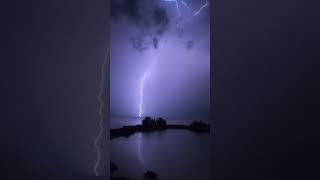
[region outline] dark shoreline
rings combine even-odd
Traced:
[[[183,125],[173,124],[169,124],[161,127],[147,127],[144,125],[143,125],[123,126],[122,128],[112,129],[110,129],[110,139],[121,137],[128,137],[136,133],[137,132],[147,132],[162,131],[172,129],[180,129],[189,130],[196,133],[210,133],[210,126],[208,125],[201,127],[196,127],[192,125]]]

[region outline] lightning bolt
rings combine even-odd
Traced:
[[[150,74],[149,71],[146,71],[143,75],[141,80],[140,87],[140,98],[139,111],[139,115],[140,119],[142,117],[143,109],[143,95],[144,85],[147,75]],[[140,161],[142,166],[144,167],[144,163],[142,157],[141,147],[142,139],[142,135],[140,134],[138,138],[139,138],[138,141],[138,153],[139,161]]]
[[[201,12],[204,8],[209,6],[209,5],[208,1],[204,2],[206,3],[204,4],[197,10],[193,12],[192,11],[189,5],[184,0],[180,0],[181,4],[185,6],[192,15],[186,20],[186,22],[190,21],[194,16],[195,18],[198,14],[202,13]],[[175,2],[178,15],[180,16],[181,15],[180,13],[180,9],[179,5],[178,0],[163,0],[161,1],[170,2]],[[180,27],[180,25],[178,22],[177,26]]]
[[[200,9],[193,14],[193,17],[197,16],[202,10],[204,8],[208,6],[209,6],[209,4],[207,0],[206,3],[200,7]]]
[[[149,71],[145,72],[142,78],[140,88],[140,97],[139,112],[139,117],[141,118],[143,111],[143,106],[142,108],[143,104],[143,95],[144,83],[146,76],[150,73],[148,72]]]
[[[139,111],[139,115],[140,119],[142,117],[143,109],[143,95],[144,85],[146,78],[149,73],[147,70],[143,75],[142,80],[141,78],[140,89],[140,98]],[[138,141],[138,154],[139,160],[142,166],[144,167],[144,163],[142,158],[141,147],[142,139],[142,135],[140,134],[138,138],[139,138]]]
[[[95,175],[97,176],[99,175],[98,171],[99,165],[100,167],[101,156],[101,152],[99,144],[99,142],[103,134],[104,128],[103,129],[104,123],[104,118],[103,113],[104,103],[102,98],[103,98],[104,87],[105,79],[105,69],[109,52],[108,48],[105,53],[105,57],[101,68],[101,75],[100,90],[97,96],[100,105],[99,108],[99,132],[94,142],[94,146],[97,152],[97,159],[94,168]]]

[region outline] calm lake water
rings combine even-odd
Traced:
[[[198,134],[185,130],[166,130],[166,131],[146,133],[137,133],[127,138],[122,137],[111,140],[111,160],[116,163],[119,168],[115,175],[131,177],[134,180],[142,180],[143,173],[148,170],[156,172],[160,180],[177,180],[181,179],[186,180],[210,180],[210,134]],[[139,124],[141,120],[135,119],[137,120],[125,120],[111,123],[111,127],[114,128],[120,127],[124,125],[130,125]],[[189,124],[189,121],[169,121],[169,123],[184,123]]]

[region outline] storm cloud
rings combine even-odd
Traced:
[[[133,48],[141,52],[142,52],[151,48],[157,48],[160,40],[163,34],[164,34],[168,27],[169,22],[169,18],[166,9],[158,4],[157,1],[149,2],[141,0],[112,0],[111,3],[111,17],[115,20],[121,20],[133,25],[137,29],[138,33],[131,35],[130,40]]]

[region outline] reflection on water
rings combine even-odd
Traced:
[[[111,160],[117,164],[120,170],[115,174],[127,176],[135,180],[141,180],[144,172],[150,170],[156,172],[161,180],[175,180],[179,179],[188,180],[210,180],[210,145],[209,134],[197,134],[190,131],[182,130],[166,130],[166,131],[147,133],[137,133],[127,138],[122,137],[111,140]]]

